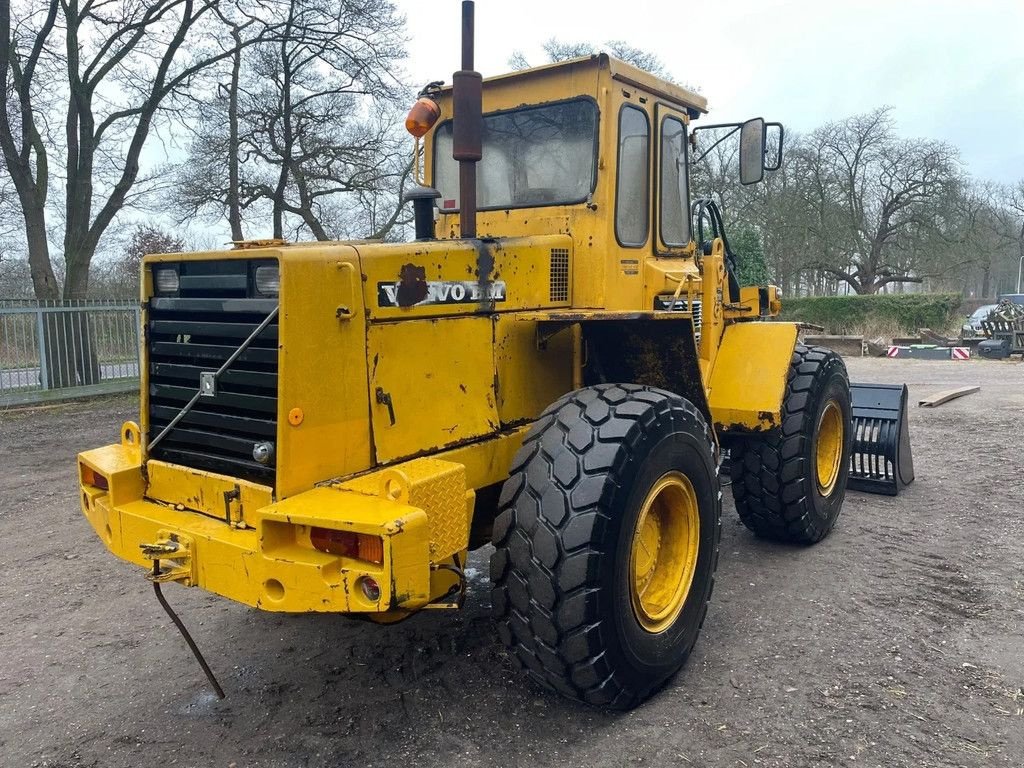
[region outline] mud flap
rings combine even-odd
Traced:
[[[848,488],[864,492],[894,496],[914,480],[914,473],[907,417],[908,391],[906,385],[851,383],[853,441]]]

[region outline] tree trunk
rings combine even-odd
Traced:
[[[38,301],[52,301],[60,298],[61,290],[54,274],[50,258],[45,219],[44,209],[38,208],[34,210],[24,210],[28,256],[34,294]]]
[[[53,311],[44,312],[44,348],[46,376],[42,383],[46,389],[61,389],[100,383],[101,377],[97,351],[88,311],[70,311],[70,304],[55,304]]]
[[[290,0],[288,14],[280,44],[281,76],[281,111],[280,120],[282,133],[281,168],[274,192],[273,207],[273,215],[274,239],[284,239],[284,222],[287,188],[293,160],[294,141],[291,85],[293,73],[290,47],[295,20],[296,6],[295,0]]]
[[[68,369],[64,374],[73,381],[77,375],[77,384],[86,385],[99,383],[101,379],[101,372],[95,348],[95,341],[87,312],[65,312],[63,321],[64,339],[70,346],[60,357],[61,363]],[[65,278],[64,297],[69,307],[88,299],[89,267],[95,250],[87,237],[80,248],[66,253],[67,273]]]
[[[44,344],[46,364],[45,369],[46,376],[42,384],[47,389],[62,389],[74,386],[76,382],[70,330],[67,321],[68,313],[57,311],[44,313]],[[55,303],[54,308],[59,309],[60,305]]]
[[[239,147],[238,93],[241,62],[241,44],[240,33],[237,27],[232,27],[232,34],[236,47],[233,58],[231,82],[229,94],[228,119],[229,125],[229,158],[228,217],[232,240],[239,241],[244,239],[242,227],[240,194]]]
[[[1021,280],[1021,265],[1024,264],[1024,224],[1022,224],[1018,239],[1019,252],[1018,271],[1018,279],[1015,285],[1015,292],[1020,292],[1022,287]]]

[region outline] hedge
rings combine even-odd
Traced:
[[[889,294],[788,298],[783,299],[781,319],[805,322],[823,326],[829,334],[845,334],[877,328],[886,328],[909,334],[916,334],[919,328],[946,329],[958,324],[961,311],[962,296],[953,293],[935,294]]]

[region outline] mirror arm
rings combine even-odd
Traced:
[[[719,137],[716,141],[697,157],[690,160],[691,165],[697,163],[704,159],[714,148],[740,130],[742,123],[723,123],[696,127],[690,133],[691,137],[695,138],[698,132],[724,128],[732,128],[729,132]],[[764,122],[765,128],[774,127],[779,128],[779,145],[775,163],[770,166],[764,164],[764,171],[774,171],[779,169],[782,163],[784,134],[784,125],[779,122]]]
[[[732,130],[720,137],[697,158],[691,160],[691,164],[698,163],[703,159],[716,147],[735,133],[740,130],[740,123],[733,123],[731,124],[722,124],[702,126],[695,128],[691,131],[691,135],[695,136],[700,131],[704,131],[722,128],[732,128]]]

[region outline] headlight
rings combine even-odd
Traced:
[[[179,278],[177,270],[173,268],[158,268],[154,270],[154,282],[157,294],[170,294],[177,293],[179,289]]]
[[[256,267],[255,274],[255,280],[256,290],[262,295],[270,297],[278,297],[280,290],[280,271],[278,265],[265,265]]]

